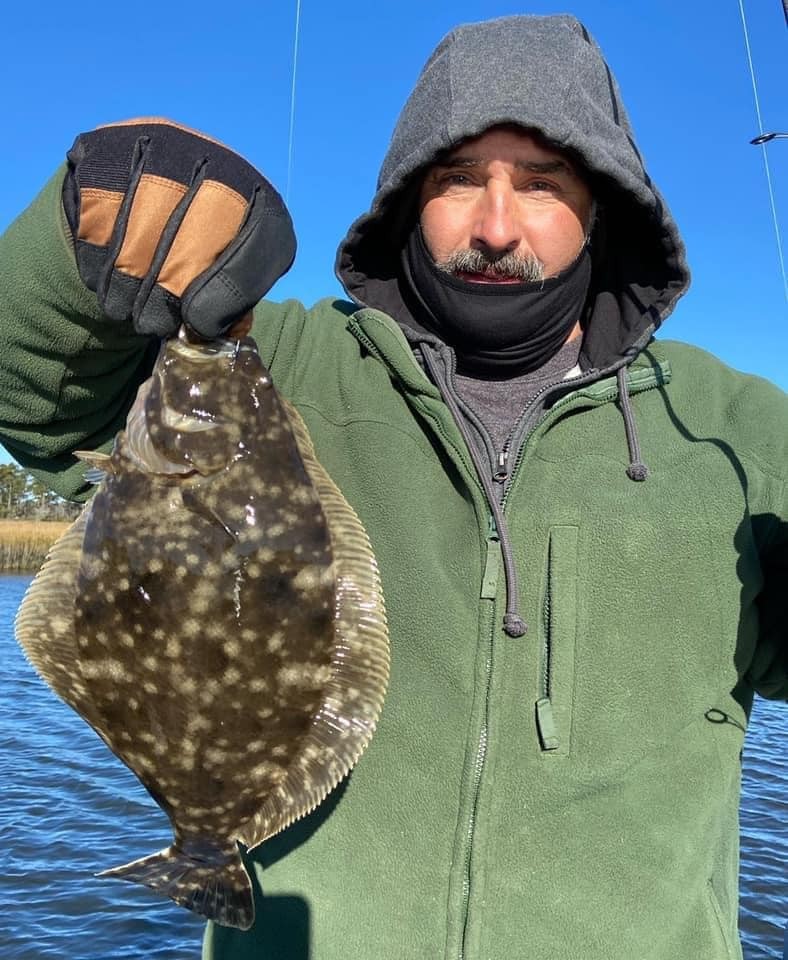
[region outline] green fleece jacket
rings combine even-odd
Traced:
[[[737,929],[738,811],[741,748],[754,693],[788,700],[788,504],[786,500],[788,397],[762,380],[734,372],[701,350],[651,337],[687,280],[672,224],[661,207],[658,224],[637,249],[666,248],[659,286],[643,270],[611,295],[600,287],[586,333],[581,379],[562,388],[519,443],[502,510],[519,584],[517,605],[528,631],[515,639],[501,627],[508,598],[497,528],[471,451],[440,390],[416,358],[445,349],[388,306],[391,291],[356,302],[261,304],[252,329],[278,388],[303,414],[319,458],[364,522],[380,565],[392,641],[392,678],[378,731],[358,766],[316,811],[249,855],[257,885],[257,920],[249,933],[209,926],[204,947],[205,960],[526,960],[741,960]],[[79,278],[61,216],[60,173],[0,241],[0,435],[12,454],[65,495],[85,493],[73,448],[108,445],[149,365],[148,342],[105,320]],[[365,244],[402,186],[396,175],[342,247],[340,273],[357,300]],[[634,222],[657,223],[638,206],[616,206],[628,191],[622,174],[617,192],[606,197],[608,235]],[[626,472],[632,458],[622,413],[628,403],[649,477],[637,483]],[[601,169],[590,149],[583,154],[589,170]]]

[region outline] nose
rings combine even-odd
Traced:
[[[478,211],[471,241],[473,247],[494,256],[501,256],[519,248],[523,240],[522,225],[519,218],[515,192],[510,184],[492,181],[487,183],[478,202]]]

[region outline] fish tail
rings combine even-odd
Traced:
[[[169,897],[178,904],[221,925],[248,930],[254,921],[254,907],[251,883],[238,852],[216,851],[215,855],[206,856],[204,851],[198,856],[185,851],[176,844],[157,853],[99,873],[98,877],[111,877],[146,885],[155,891]]]

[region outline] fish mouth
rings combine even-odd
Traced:
[[[181,326],[177,338],[166,341],[162,348],[168,353],[174,353],[191,361],[198,361],[209,362],[221,358],[232,358],[242,353],[253,352],[257,349],[251,338],[236,339],[225,337],[220,337],[209,340],[198,340],[190,338],[186,331],[185,327]]]
[[[207,412],[194,414],[185,414],[164,406],[160,413],[160,420],[163,425],[176,431],[184,433],[197,433],[211,430],[220,426],[213,416]]]

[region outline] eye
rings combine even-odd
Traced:
[[[541,179],[531,179],[522,185],[521,189],[526,192],[534,194],[540,194],[553,196],[562,192],[560,186],[554,182]]]
[[[472,182],[471,178],[466,174],[461,172],[451,172],[443,175],[439,181],[440,185],[445,187],[458,186],[466,186],[471,184]]]

